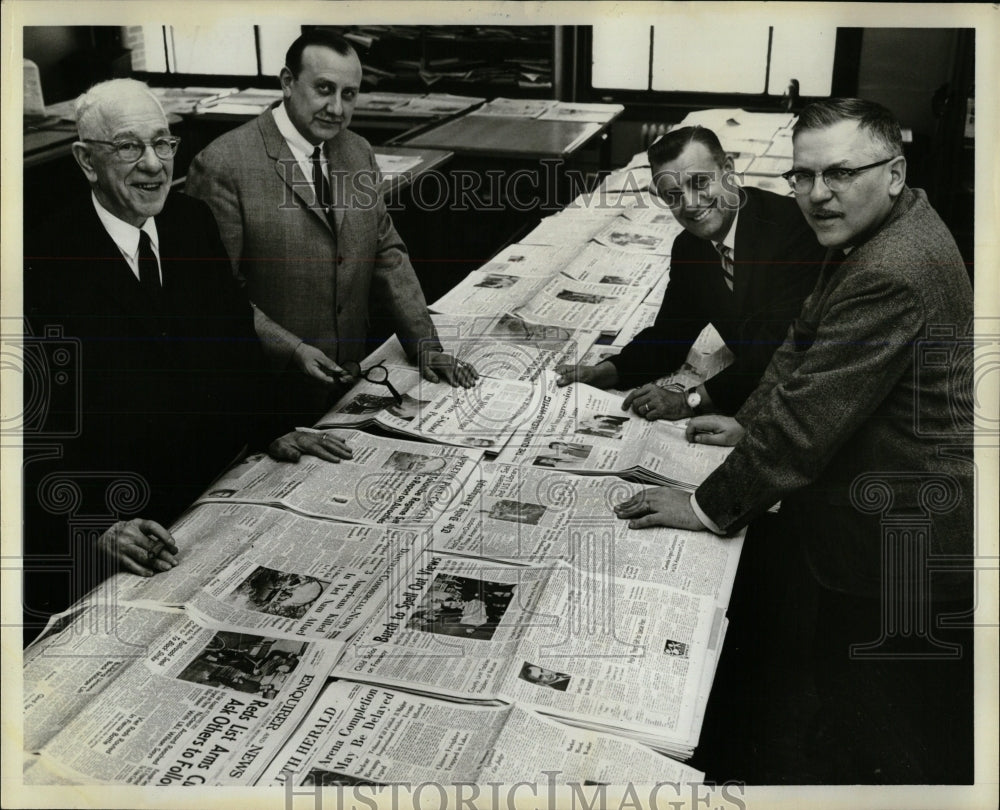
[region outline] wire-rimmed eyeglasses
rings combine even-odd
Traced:
[[[361,377],[367,381],[375,384],[384,385],[392,396],[397,406],[403,405],[403,398],[389,380],[389,372],[382,361],[364,370],[361,369],[360,364],[354,361],[347,361],[340,364],[346,374],[353,378]]]
[[[151,147],[158,158],[163,159],[170,159],[175,155],[181,139],[177,136],[161,136],[149,141],[141,141],[137,139],[125,139],[113,141],[108,141],[93,139],[83,139],[83,142],[111,146],[119,159],[127,163],[137,162],[143,155],[147,146]]]
[[[789,184],[796,194],[805,194],[811,191],[817,177],[821,178],[828,189],[832,192],[836,193],[844,191],[853,181],[856,175],[868,170],[888,163],[900,156],[894,156],[870,164],[854,168],[842,167],[834,167],[825,169],[819,172],[797,169],[793,169],[781,175]]]

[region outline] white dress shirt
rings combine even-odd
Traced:
[[[96,212],[102,224],[111,238],[115,242],[136,278],[141,281],[138,266],[138,259],[140,235],[140,230],[145,231],[149,236],[153,252],[157,260],[158,272],[162,286],[163,281],[162,266],[158,244],[158,236],[154,218],[150,217],[143,224],[140,229],[116,217],[104,208],[92,191],[92,201]]]

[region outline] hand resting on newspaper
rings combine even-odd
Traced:
[[[695,530],[702,530],[706,528],[690,506],[690,494],[667,486],[662,486],[644,490],[615,506],[614,510],[617,518],[629,520],[629,528],[637,529],[658,526]]]

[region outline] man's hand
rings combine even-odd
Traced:
[[[320,349],[302,342],[296,349],[293,356],[293,361],[298,369],[307,375],[326,383],[332,383],[343,380],[345,373],[343,369],[331,360],[320,350]]]
[[[144,519],[134,519],[127,521],[119,521],[103,533],[97,542],[97,547],[104,553],[116,561],[120,569],[148,578],[161,571],[167,571],[178,565],[174,555],[178,553],[178,549],[170,532],[157,522]]]
[[[453,386],[459,385],[466,388],[474,387],[479,377],[477,370],[471,364],[458,360],[451,355],[439,350],[423,350],[419,356],[419,367],[424,378],[433,383],[439,382],[442,378]]]
[[[696,530],[706,529],[690,505],[690,494],[665,486],[645,490],[613,507],[617,518],[630,520],[629,527],[638,529],[654,526],[660,526]]]
[[[576,382],[590,385],[594,387],[605,389],[614,387],[618,381],[618,375],[616,367],[608,361],[604,361],[593,366],[581,364],[575,365],[563,364],[556,366],[555,370],[557,374],[556,384],[561,387]]]
[[[285,434],[272,442],[268,448],[268,454],[273,458],[280,461],[297,462],[303,454],[312,455],[333,463],[352,458],[354,453],[343,440],[331,433],[296,430]]]
[[[687,404],[684,391],[670,390],[659,387],[654,384],[648,384],[629,392],[622,404],[622,409],[627,410],[631,407],[636,414],[650,421],[658,419],[674,420],[684,418],[692,415],[693,411]]]
[[[735,418],[717,414],[693,417],[689,422],[685,432],[688,442],[724,446],[735,446],[745,434],[745,429]]]

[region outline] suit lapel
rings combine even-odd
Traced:
[[[273,162],[274,169],[281,180],[304,205],[308,210],[329,228],[329,223],[317,200],[312,178],[306,177],[284,138],[275,124],[271,110],[267,110],[257,119],[268,156]]]
[[[752,285],[752,275],[757,270],[755,266],[761,258],[760,244],[761,231],[756,201],[752,193],[747,193],[743,196],[744,202],[740,209],[735,238],[735,277],[733,295],[734,302],[738,308],[743,304]]]

